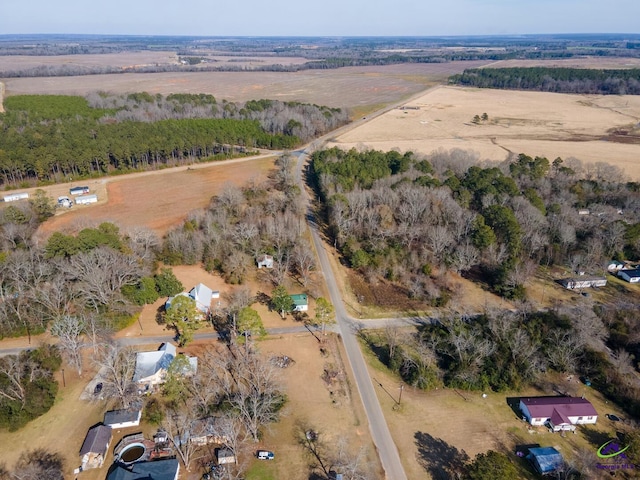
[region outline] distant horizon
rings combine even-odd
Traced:
[[[257,39],[348,39],[370,38],[391,39],[463,39],[486,38],[512,38],[545,37],[613,37],[623,38],[628,36],[640,38],[640,33],[626,32],[570,32],[507,34],[467,34],[445,35],[206,35],[184,34],[140,34],[118,33],[85,33],[77,32],[73,33],[51,32],[31,32],[27,33],[0,33],[0,39],[14,37],[92,37],[96,38],[113,37],[126,37],[137,38],[152,37],[175,38],[202,38]]]
[[[598,0],[463,0],[445,3],[433,0],[327,0],[323,2],[309,3],[290,0],[273,0],[269,2],[250,0],[213,4],[205,0],[184,0],[177,2],[162,0],[113,0],[108,3],[96,4],[78,0],[34,0],[28,1],[6,0],[0,20],[0,33],[11,34],[91,35],[221,37],[434,37],[578,34],[585,32],[609,32],[614,35],[640,33],[640,3],[636,0],[611,0],[605,4]]]

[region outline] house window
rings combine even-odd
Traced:
[[[585,417],[579,416],[578,419],[578,421],[583,421],[583,418]]]

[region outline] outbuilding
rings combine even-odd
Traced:
[[[263,268],[272,269],[274,264],[274,261],[273,256],[264,254],[265,255],[261,255],[256,258],[257,268],[259,269]]]
[[[111,427],[113,429],[127,428],[137,426],[140,424],[142,409],[140,408],[132,408],[128,409],[114,410],[105,413],[104,418],[104,424]]]
[[[538,447],[534,448],[530,448],[529,453],[526,458],[530,461],[538,473],[542,475],[546,475],[551,474],[562,469],[564,464],[563,458],[559,451],[552,447]]]
[[[93,427],[88,431],[80,451],[82,470],[94,468],[100,468],[104,463],[112,437],[112,427],[100,424]]]
[[[97,203],[98,201],[98,197],[95,193],[91,195],[86,195],[80,196],[76,198],[75,202],[77,205],[88,204]]]
[[[630,283],[636,283],[640,282],[640,268],[632,269],[622,270],[618,271],[618,277]]]

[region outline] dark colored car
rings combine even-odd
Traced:
[[[94,389],[94,394],[98,394],[102,391],[103,385],[103,383],[101,382],[99,383],[97,383]]]

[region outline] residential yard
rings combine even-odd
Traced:
[[[558,374],[546,376],[537,387],[517,392],[496,393],[475,391],[471,392],[445,388],[426,392],[407,387],[403,388],[401,402],[398,408],[401,380],[390,373],[369,351],[365,350],[370,372],[386,419],[401,456],[408,478],[440,478],[438,474],[452,465],[472,459],[478,454],[492,449],[514,453],[516,446],[537,443],[543,446],[554,446],[568,459],[575,460],[580,454],[596,462],[596,450],[604,442],[615,437],[616,425],[605,417],[608,412],[626,418],[619,409],[610,404],[596,391],[580,383],[576,377],[570,380]],[[519,402],[519,397],[557,395],[561,393],[577,396],[585,396],[595,407],[599,417],[597,425],[579,427],[576,434],[550,433],[545,427],[530,427],[510,405]],[[520,461],[513,455],[514,461]]]

